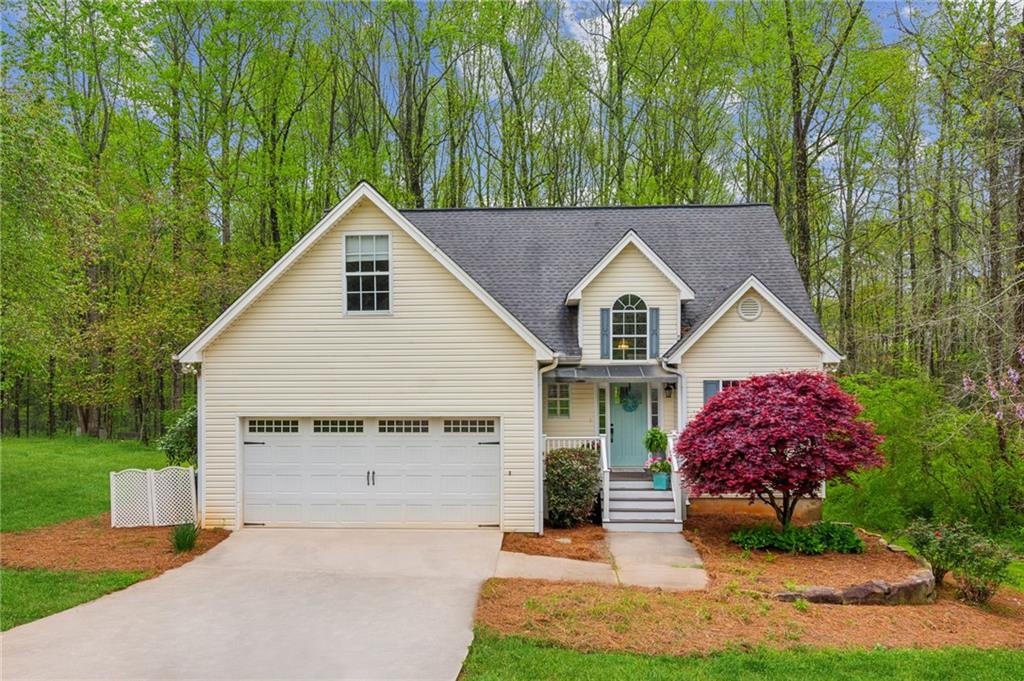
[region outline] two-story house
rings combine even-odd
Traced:
[[[488,527],[531,532],[543,530],[543,452],[558,446],[593,446],[600,452],[606,525],[612,529],[679,529],[687,503],[685,481],[676,473],[671,493],[655,493],[636,475],[646,458],[640,439],[649,426],[678,432],[720,388],[750,375],[782,370],[823,369],[842,359],[824,337],[771,207],[764,205],[420,210],[397,210],[365,182],[333,209],[176,358],[199,371],[199,501],[204,526]]]

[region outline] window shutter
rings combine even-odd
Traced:
[[[600,355],[602,359],[609,359],[611,354],[611,337],[610,320],[611,312],[610,308],[600,308]]]
[[[716,394],[720,391],[720,381],[716,380],[705,380],[703,383],[703,395],[705,404]]]
[[[660,330],[660,310],[656,307],[649,308],[648,319],[648,358],[655,358],[660,356],[659,338]]]

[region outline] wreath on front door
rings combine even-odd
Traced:
[[[634,394],[630,388],[626,388],[619,391],[619,401],[620,405],[625,412],[634,412],[639,407],[641,398],[639,394]]]

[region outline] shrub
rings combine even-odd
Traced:
[[[965,600],[974,603],[985,603],[989,601],[1000,584],[1006,581],[1009,575],[1008,569],[1013,557],[1009,551],[987,539],[979,537],[961,554],[955,570],[958,582],[957,594]]]
[[[545,457],[545,488],[548,504],[548,523],[554,527],[571,527],[581,524],[589,519],[596,503],[600,486],[599,475],[599,452],[592,448],[562,448],[549,451]]]
[[[746,550],[777,550],[808,555],[818,555],[827,551],[841,553],[859,553],[864,551],[864,544],[851,526],[828,522],[821,522],[808,526],[787,526],[781,529],[766,525],[743,528],[734,532],[729,536],[731,541]]]
[[[184,411],[180,418],[173,424],[159,441],[156,448],[163,452],[167,459],[168,465],[196,466],[198,446],[197,437],[198,422],[196,406],[192,406]]]
[[[941,584],[945,575],[960,562],[963,551],[974,539],[970,526],[963,522],[947,524],[918,519],[906,528],[906,533],[912,548],[931,565],[936,584]]]
[[[797,372],[755,376],[715,395],[684,431],[676,443],[676,453],[683,457],[685,475],[693,494],[741,494],[761,500],[773,508],[781,525],[788,526],[800,498],[819,495],[821,480],[846,480],[852,472],[883,464],[876,448],[881,440],[870,423],[856,418],[862,409],[854,398],[841,390],[829,375],[816,372]]]
[[[171,536],[171,540],[175,553],[181,553],[190,551],[194,548],[198,535],[198,529],[196,525],[192,523],[177,525],[172,528]]]
[[[664,455],[668,446],[668,438],[666,433],[658,428],[651,428],[645,434],[643,438],[643,445],[647,452],[653,455]]]

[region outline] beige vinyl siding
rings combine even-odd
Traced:
[[[416,242],[371,203],[365,200],[345,216],[204,350],[202,370],[205,384],[205,523],[233,527],[239,522],[239,418],[262,416],[497,416],[502,420],[502,525],[505,530],[533,531],[535,519],[536,412],[537,368],[534,350]],[[348,232],[386,232],[392,236],[392,314],[342,314],[342,238]]]
[[[746,321],[740,318],[735,304],[685,353],[679,366],[687,375],[687,420],[691,419],[703,406],[703,380],[742,379],[755,375],[785,370],[822,369],[821,352],[794,326],[783,317],[774,307],[755,292],[750,292],[761,303],[762,313],[756,320]]]
[[[547,416],[546,399],[544,405],[543,433],[548,436],[555,437],[591,436],[597,434],[596,415],[596,388],[594,384],[586,383],[570,383],[570,414],[568,418]]]
[[[581,343],[583,360],[587,361],[600,360],[600,308],[610,308],[620,296],[631,293],[642,298],[649,307],[660,307],[660,352],[663,353],[671,347],[678,338],[679,324],[679,292],[673,283],[638,249],[631,244],[625,247],[597,276],[582,292],[580,306],[582,325],[582,336]]]

